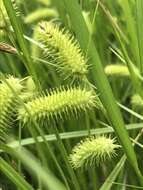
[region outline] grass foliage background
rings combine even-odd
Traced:
[[[42,190],[46,189],[53,190],[116,190],[143,189],[143,164],[142,160],[143,154],[143,115],[142,117],[143,100],[143,0],[137,0],[48,0],[0,0],[0,81],[6,83],[8,89],[7,93],[0,91],[0,140],[0,184],[0,189],[5,190]],[[69,161],[69,157],[74,146],[81,141],[93,135],[95,136],[102,135],[116,139],[116,143],[122,146],[116,150],[116,156],[111,160],[107,160],[98,165],[94,164],[85,168],[73,169]],[[66,102],[64,109],[65,117],[58,111],[52,113],[57,118],[47,122],[45,112],[35,118],[32,114],[40,108],[41,101],[45,110],[48,108],[48,101],[54,102],[54,105],[51,110],[60,109],[61,104]],[[11,111],[10,107],[11,105],[13,113],[17,113],[17,107],[21,105],[30,121],[26,120],[26,125],[19,121],[16,114],[10,115]],[[87,98],[91,92],[96,100],[93,107],[92,101],[83,98],[85,93],[78,94],[78,89],[72,96],[68,95],[72,90],[78,88],[87,90]],[[7,78],[11,75],[19,79],[20,84],[22,86],[22,94],[16,92],[13,83],[8,82]],[[37,97],[45,97],[48,91],[50,95],[55,94],[55,101],[49,97],[46,108],[41,98],[36,102]],[[26,106],[26,102],[34,99],[38,109],[31,111]],[[48,21],[58,27],[53,28],[43,24]],[[12,102],[7,99],[12,96]],[[90,101],[84,106],[84,101]],[[5,114],[9,114],[5,121]],[[3,141],[5,132],[6,136],[4,143]],[[68,102],[64,101],[67,97]],[[56,106],[55,102],[59,101]],[[5,107],[2,106],[4,101]],[[65,90],[69,90],[68,94]],[[7,124],[9,125],[6,131]]]

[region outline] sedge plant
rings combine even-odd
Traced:
[[[143,189],[142,138],[142,107],[143,103],[142,86],[142,39],[143,29],[142,25],[143,13],[142,9],[143,5],[142,0],[92,1],[60,0],[33,0],[29,1],[11,0],[0,0],[0,71],[1,75],[0,82],[0,189],[17,189],[30,190],[34,189],[41,190],[47,189],[74,190],[110,190]]]

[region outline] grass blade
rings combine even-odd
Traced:
[[[1,158],[0,159],[0,169],[13,183],[22,190],[34,190],[32,186],[25,181],[23,177],[18,174],[6,161]]]
[[[123,156],[114,168],[113,170],[108,177],[105,182],[101,187],[99,190],[110,190],[112,185],[113,185],[113,183],[117,177],[122,168],[123,167],[126,160],[126,156]]]
[[[110,174],[102,186],[101,186],[100,190],[110,190],[112,185],[113,185],[114,182],[122,168],[123,167],[126,160],[126,156],[124,154],[119,161]],[[143,131],[141,130],[138,134],[134,140],[135,142],[139,140],[139,139],[142,135]],[[133,145],[137,144],[133,142]],[[142,186],[141,188],[143,188]]]
[[[135,23],[134,18],[133,16],[131,7],[132,3],[131,4],[129,0],[123,0],[121,1],[120,2],[120,6],[122,7],[124,16],[127,24],[127,30],[132,43],[130,43],[131,49],[132,52],[136,61],[134,62],[137,63],[138,68],[140,68],[139,58],[138,45],[137,34],[136,36],[137,32],[135,27]]]
[[[139,49],[140,65],[140,70],[142,74],[143,72],[143,21],[142,23],[143,19],[143,1],[141,0],[136,0],[136,8],[137,24],[137,33],[138,43]]]
[[[89,132],[88,130],[83,130],[81,131],[76,131],[61,133],[59,133],[60,138],[63,139],[69,139],[83,137],[88,136]],[[112,127],[108,126],[109,127],[95,129],[91,129],[90,131],[90,135],[99,135],[103,134],[114,133],[114,129]],[[143,127],[143,123],[136,123],[132,124],[126,125],[126,129],[129,130],[134,130],[141,129]],[[25,146],[35,144],[35,140],[32,138],[26,138],[21,140],[21,144],[20,144],[21,146]],[[52,134],[48,135],[45,135],[45,140],[50,142],[51,141],[55,141],[57,140],[56,135]],[[19,147],[19,141],[13,141],[10,143],[6,145],[10,146],[12,148],[17,148]],[[40,135],[38,138],[37,136],[38,142],[44,142],[43,138]]]
[[[20,49],[19,51],[22,52],[23,61],[26,68],[29,73],[30,74],[32,75],[35,81],[39,88],[40,88],[39,82],[37,77],[36,74],[35,70],[31,63],[32,63],[32,60],[29,53],[28,46],[28,45],[25,39],[24,40],[23,32],[23,28],[21,22],[20,17],[16,15],[16,12],[14,8],[13,9],[12,1],[10,0],[5,1],[5,0],[3,2],[4,4],[8,15],[14,31],[16,36],[16,38],[18,41],[18,42]]]
[[[28,151],[26,149],[22,148],[19,150],[15,150],[5,146],[4,144],[2,147],[3,151],[4,149],[8,153],[15,156],[16,158],[20,159],[23,164],[27,167],[30,173],[35,174],[39,174],[39,176],[43,184],[47,189],[52,190],[58,189],[59,190],[66,190],[66,189],[62,183],[53,175],[49,169],[41,167],[38,160]],[[33,190],[31,189],[23,189],[26,190]]]

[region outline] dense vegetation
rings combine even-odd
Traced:
[[[0,190],[66,190],[120,190],[143,189],[143,118],[142,114],[143,100],[143,0],[137,0],[53,0],[0,0]]]

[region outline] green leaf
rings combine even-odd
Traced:
[[[30,173],[34,174],[39,176],[43,184],[46,188],[46,189],[53,190],[57,189],[60,190],[66,190],[65,186],[56,178],[48,168],[45,169],[45,168],[41,166],[39,162],[30,152],[23,148],[15,150],[4,145],[2,147],[3,151],[4,149],[8,153],[15,156],[16,158],[20,159],[22,163],[26,166]],[[26,189],[26,188],[22,190],[33,190],[29,188]],[[1,168],[3,169],[3,167],[1,163]],[[2,159],[0,159],[1,162],[2,163]],[[16,180],[14,177],[13,181],[14,179]],[[3,163],[5,163],[4,161]],[[15,175],[13,176],[15,177]],[[12,175],[11,177],[13,177]],[[7,174],[8,176],[8,173]]]
[[[3,172],[16,186],[22,190],[34,190],[32,186],[24,180],[24,178],[17,173],[6,161],[1,158],[0,159],[0,168],[1,172]]]
[[[75,131],[69,132],[59,133],[61,139],[70,139],[75,138],[84,137],[89,135],[89,131],[87,130],[81,130],[79,131]],[[96,135],[103,134],[114,133],[114,129],[110,126],[103,128],[91,129],[90,131],[90,135]],[[20,146],[25,146],[33,144],[35,144],[35,142],[34,138],[24,138],[26,139],[21,139],[21,143]],[[132,124],[126,125],[126,129],[129,130],[141,129],[143,125],[143,123],[136,123]],[[46,135],[44,136],[46,141],[56,141],[57,139],[55,134],[49,134],[51,135]],[[19,141],[12,141],[12,142],[8,144],[6,144],[10,147],[14,148],[18,148],[19,146]],[[42,142],[44,141],[42,137],[40,136],[38,137],[37,138],[38,142]]]
[[[143,1],[141,0],[136,0],[136,13],[137,19],[136,17],[137,23],[137,34],[138,44],[139,50],[140,66],[140,70],[142,74],[143,72]]]
[[[35,69],[32,65],[32,60],[30,56],[29,51],[28,45],[25,39],[24,40],[23,31],[23,27],[21,23],[22,23],[22,22],[19,16],[17,16],[16,11],[14,8],[11,0],[7,0],[7,1],[4,0],[3,2],[5,7],[11,23],[14,31],[14,33],[18,42],[20,49],[18,50],[20,58],[21,58],[24,63],[24,64],[26,68],[29,73],[30,74],[32,75],[38,87],[40,88],[40,86],[37,75],[36,74]]]
[[[113,183],[117,177],[122,168],[123,167],[126,160],[126,156],[122,156],[122,157],[115,167],[114,168],[108,177],[99,190],[110,190],[113,184]]]

